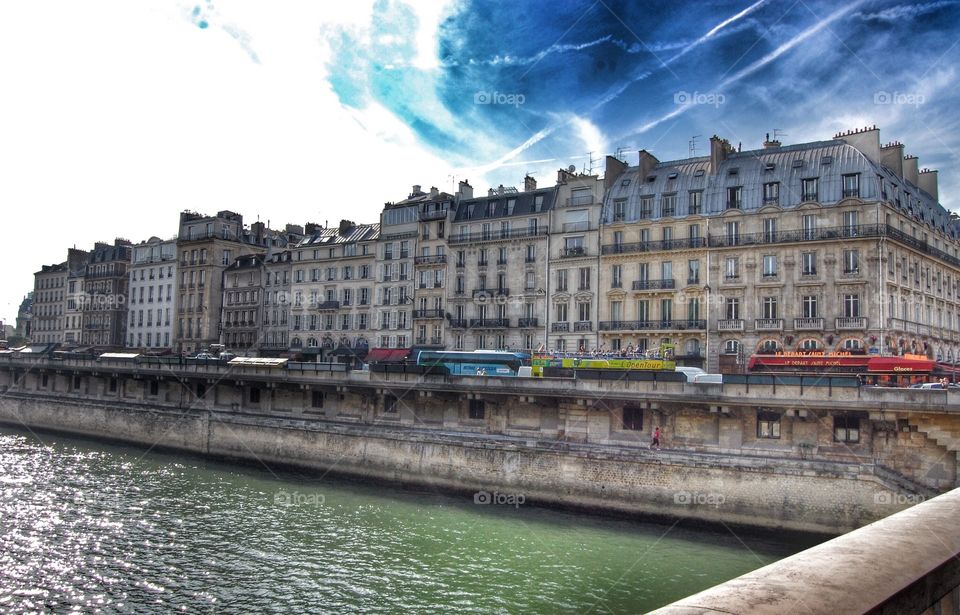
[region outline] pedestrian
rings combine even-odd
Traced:
[[[659,426],[655,426],[655,429],[653,433],[652,439],[651,448],[654,448],[659,451],[661,447],[660,443],[661,433]]]

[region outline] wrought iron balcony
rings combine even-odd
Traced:
[[[340,301],[331,300],[319,302],[316,309],[323,311],[335,310],[339,309],[340,305]]]
[[[534,328],[538,327],[538,318],[520,318],[518,321],[518,328]]]
[[[495,241],[520,238],[543,236],[547,234],[547,228],[528,228],[493,230],[486,232],[464,233],[451,235],[448,241],[452,244],[458,244],[491,241]]]
[[[702,330],[706,328],[706,320],[687,319],[685,320],[644,320],[622,321],[602,321],[598,324],[601,331],[623,331],[654,330]]]
[[[707,240],[703,237],[695,237],[693,238],[672,239],[666,240],[641,242],[633,243],[625,243],[607,244],[602,247],[602,254],[607,255],[674,250],[703,248],[707,246]]]
[[[469,324],[471,328],[504,328],[509,327],[510,320],[506,318],[487,318],[483,319],[471,319]]]
[[[675,288],[675,279],[665,279],[663,280],[640,280],[632,282],[632,290],[636,291],[657,290],[667,290]]]
[[[576,246],[578,247],[565,248],[562,250],[561,255],[562,258],[578,257],[588,256],[588,252],[586,248],[582,246]]]
[[[418,256],[414,259],[414,265],[432,265],[443,264],[447,263],[445,254],[438,255]]]
[[[506,296],[510,294],[509,289],[505,288],[497,288],[495,289],[474,289],[471,295],[475,298],[490,296]]]
[[[574,324],[574,331],[576,332],[593,331],[593,325],[592,321],[575,321]]]
[[[442,309],[424,309],[420,310],[413,310],[413,319],[439,319],[445,317],[445,311]]]
[[[449,322],[449,326],[454,329],[463,329],[467,328],[467,321],[463,319],[454,319]]]
[[[446,219],[449,210],[440,210],[438,211],[432,211],[420,212],[419,217],[419,221],[427,221],[442,220]]]
[[[570,322],[566,321],[562,321],[560,322],[555,322],[551,324],[551,332],[570,332]]]

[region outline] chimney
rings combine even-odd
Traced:
[[[527,174],[524,178],[524,191],[528,192],[536,190],[537,186],[536,179]]]
[[[355,223],[349,220],[342,219],[339,224],[338,232],[342,236],[346,235],[355,227]]]
[[[710,172],[714,174],[718,172],[720,166],[726,158],[728,154],[734,151],[728,140],[723,139],[716,135],[710,138]]]
[[[939,202],[938,195],[938,170],[924,169],[919,172],[918,187],[932,197],[934,201]]]
[[[874,126],[845,132],[836,134],[833,138],[842,140],[857,149],[873,162],[883,164],[882,149],[880,146],[880,133],[875,124]]]
[[[616,180],[628,167],[626,163],[613,156],[607,155],[605,163],[604,186],[605,191],[610,189],[610,188]]]
[[[469,184],[468,180],[461,180],[459,183],[458,195],[459,199],[473,199],[473,187]]]
[[[316,223],[310,222],[306,222],[304,229],[306,235],[312,235],[319,230],[320,226]]]
[[[505,190],[505,188],[503,184],[500,184],[497,189],[496,192],[496,194],[500,195],[504,194]]]
[[[904,157],[903,164],[903,178],[915,186],[919,186],[919,161],[917,157],[908,155]]]
[[[497,195],[497,191],[493,188],[489,188],[488,191],[488,197],[492,197]]]
[[[263,238],[265,231],[265,226],[263,222],[257,221],[251,225],[251,231],[256,238],[259,239]]]
[[[763,149],[773,149],[778,148],[783,144],[778,140],[771,140],[769,133],[767,133],[763,144]]]
[[[412,188],[411,197],[414,196],[421,194],[421,185],[413,185]]]
[[[438,187],[431,187],[430,190],[430,198],[435,199],[439,197],[439,192],[437,188]]]
[[[879,162],[891,170],[899,177],[903,177],[903,163],[904,153],[903,155],[904,146],[899,142],[892,142],[885,145],[880,148],[880,158]]]
[[[640,150],[639,155],[639,169],[641,180],[645,179],[647,176],[659,162],[657,158],[645,150]]]

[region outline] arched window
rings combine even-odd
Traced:
[[[815,351],[821,349],[820,343],[815,339],[804,339],[799,345],[799,349],[805,351]]]
[[[302,340],[298,337],[293,337],[291,340],[291,347],[293,347],[297,348],[302,347]]]
[[[843,341],[843,349],[849,351],[858,351],[863,349],[863,345],[861,340],[853,338],[850,338]]]
[[[764,340],[759,344],[757,352],[764,354],[772,354],[777,352],[781,349],[778,341],[774,340]]]
[[[741,347],[740,341],[733,339],[726,341],[724,345],[724,353],[730,355],[738,355],[740,352],[740,345]]]
[[[308,347],[314,348],[318,347],[318,341],[315,337],[312,337],[308,338],[307,343]]]

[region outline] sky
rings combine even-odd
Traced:
[[[453,192],[458,181],[467,179],[479,194],[498,184],[522,186],[525,173],[550,186],[561,167],[602,174],[605,155],[618,155],[634,165],[641,148],[666,161],[707,153],[710,135],[717,134],[746,149],[758,148],[767,133],[787,144],[828,139],[840,131],[877,124],[883,142],[901,141],[923,167],[940,169],[940,202],[960,210],[960,115],[960,0],[902,1],[765,0],[648,2],[603,0],[535,2],[350,0],[346,2],[177,1],[0,2],[0,201],[3,219],[4,284],[0,285],[0,318],[10,324],[40,265],[65,261],[67,247],[92,248],[94,241],[174,236],[180,211],[232,210],[279,227],[286,223],[375,222],[384,203],[405,198],[414,184]]]

